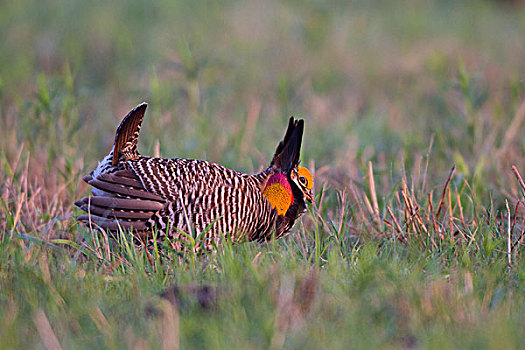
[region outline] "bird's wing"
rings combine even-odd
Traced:
[[[94,187],[93,195],[78,200],[75,205],[87,213],[78,217],[78,220],[86,223],[93,222],[105,229],[116,231],[120,227],[124,229],[132,228],[139,231],[148,229],[148,222],[155,213],[166,208],[167,204],[166,200],[162,197],[145,190],[140,180],[132,171],[125,169],[109,174],[101,174],[95,179],[88,175],[83,180]]]

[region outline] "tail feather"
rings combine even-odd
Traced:
[[[296,120],[292,117],[290,117],[288,127],[284,138],[278,145],[270,166],[281,170],[287,172],[298,166],[302,140],[304,129],[304,120]]]
[[[92,180],[88,183],[93,187],[106,192],[114,194],[117,196],[121,197],[142,199],[160,201],[165,201],[162,197],[135,187],[127,186],[106,181],[102,181],[98,179]]]
[[[119,170],[110,174],[106,174],[102,173],[95,178],[91,176],[85,176],[84,181],[93,186],[92,195],[81,199],[75,202],[75,205],[88,214],[78,216],[78,220],[85,223],[94,223],[104,229],[114,231],[121,227],[127,229],[132,227],[136,230],[141,231],[147,228],[153,216],[160,210],[165,210],[168,204],[164,198],[160,196],[145,190],[138,177],[129,170]]]
[[[127,175],[132,173],[127,170],[120,170],[112,174],[102,174],[96,179],[98,180],[105,181],[111,183],[116,184],[133,187],[140,189],[144,189],[142,183],[137,177],[130,177]],[[89,185],[89,182],[93,180],[92,178],[88,178],[85,180]]]
[[[139,157],[137,149],[137,143],[143,118],[147,107],[147,103],[142,103],[128,113],[119,126],[116,133],[113,151],[112,165],[115,166],[121,159],[126,160],[135,159]]]
[[[132,229],[135,231],[143,231],[147,229],[147,223],[144,221],[122,221],[100,217],[93,215],[89,215],[85,214],[78,217],[77,220],[87,223],[93,223],[99,226],[104,229],[112,231],[117,231],[121,229],[126,230]]]
[[[121,210],[114,208],[108,208],[96,206],[87,202],[79,202],[78,205],[79,208],[93,216],[104,218],[113,218],[123,220],[149,220],[154,213],[153,211],[129,211]]]
[[[92,196],[90,197],[85,197],[82,199],[75,202],[76,207],[80,207],[84,204],[92,205],[104,208],[113,209],[139,211],[151,211],[155,212],[166,208],[166,204],[159,201],[149,200],[140,200],[129,198],[124,198],[105,196]]]

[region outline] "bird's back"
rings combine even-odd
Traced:
[[[162,232],[176,238],[181,235],[176,233],[182,231],[188,234],[199,235],[206,231],[206,239],[218,237],[222,234],[230,233],[237,241],[243,239],[243,235],[251,233],[251,237],[244,237],[249,239],[268,235],[277,216],[270,204],[263,195],[260,188],[259,177],[238,172],[217,164],[206,161],[189,159],[167,159],[141,156],[139,159],[127,161],[125,167],[134,173],[141,181],[145,190],[164,198],[167,202],[166,208],[155,214],[149,221],[149,225],[158,227]]]

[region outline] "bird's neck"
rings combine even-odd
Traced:
[[[270,203],[272,207],[277,209],[278,215],[285,215],[288,209],[292,204],[294,199],[291,187],[289,183],[286,175],[282,173],[276,173],[271,175],[267,182],[263,192],[263,194]]]

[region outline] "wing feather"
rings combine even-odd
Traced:
[[[146,230],[151,219],[158,211],[166,209],[167,205],[167,201],[163,197],[145,190],[139,178],[131,170],[123,169],[110,174],[100,174],[95,180],[90,176],[86,176],[82,179],[93,187],[93,195],[81,199],[75,202],[75,205],[88,214],[81,215],[77,219],[82,222],[87,223],[92,222],[107,230],[116,231],[120,227],[124,229],[132,228],[139,231]]]

